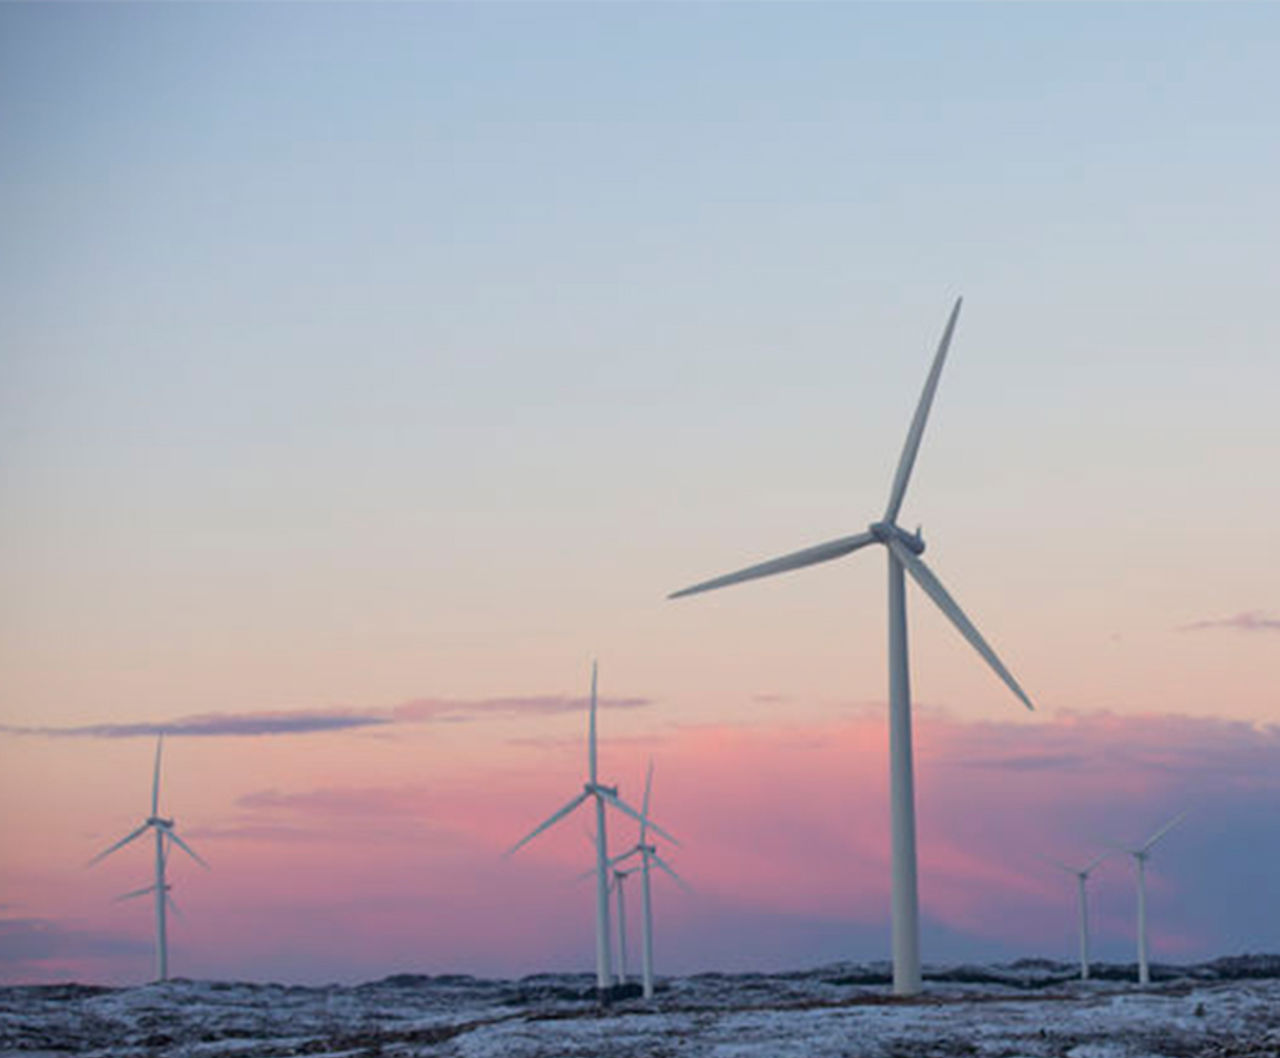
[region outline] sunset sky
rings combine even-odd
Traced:
[[[156,731],[168,728],[162,808],[213,869],[175,858],[171,969],[186,977],[363,980],[401,971],[506,975],[593,965],[585,814],[504,861],[501,852],[581,786],[590,660],[600,660],[602,776],[637,803],[653,757],[655,817],[684,841],[668,853],[693,890],[657,883],[658,971],[792,967],[889,956],[884,559],[879,551],[711,595],[667,602],[671,589],[864,527],[882,513],[901,443],[951,301],[966,300],[901,521],[924,529],[927,559],[1033,698],[1028,714],[919,592],[909,588],[925,962],[1074,954],[1073,882],[1039,857],[1084,861],[1190,810],[1153,858],[1149,880],[1154,959],[1280,950],[1280,562],[1280,289],[1276,272],[1280,10],[1271,5],[427,4],[0,5],[0,981],[141,981],[152,972],[150,907],[112,898],[150,881],[139,845],[87,871],[84,862],[145,817]],[[1118,856],[1095,876],[1097,954],[1133,958],[1133,867]]]

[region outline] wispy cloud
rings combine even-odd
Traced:
[[[463,722],[493,716],[550,715],[583,711],[589,706],[586,698],[561,695],[543,695],[474,699],[421,698],[383,709],[336,709],[199,714],[162,721],[111,722],[63,726],[0,724],[0,733],[23,736],[114,739],[165,736],[202,737],[243,737],[293,735],[384,727],[397,724]],[[602,709],[635,709],[653,704],[650,699],[635,696],[599,698],[599,705]]]
[[[19,735],[109,739],[159,736],[224,737],[300,734],[387,725],[392,722],[391,717],[370,712],[335,711],[318,711],[203,714],[163,721],[104,723],[61,727],[41,726],[0,725],[0,732]]]
[[[1037,754],[1014,754],[1004,757],[996,757],[961,759],[949,762],[965,767],[1014,771],[1059,771],[1066,770],[1075,771],[1087,768],[1089,761],[1084,755],[1069,753],[1039,753]]]
[[[413,787],[383,788],[374,787],[356,788],[330,787],[299,792],[285,793],[272,789],[254,792],[238,798],[236,803],[238,807],[255,811],[281,811],[327,818],[337,815],[372,815],[382,817],[392,815],[418,816],[422,814],[424,803],[429,795],[425,789]]]
[[[1179,631],[1194,631],[1219,628],[1239,630],[1249,632],[1280,632],[1280,618],[1270,616],[1265,610],[1243,611],[1231,617],[1216,619],[1207,619],[1180,626]]]
[[[395,720],[406,722],[457,721],[495,715],[551,715],[586,711],[589,705],[588,698],[560,695],[543,695],[539,696],[517,696],[481,699],[422,698],[407,702],[393,708],[390,714]],[[603,709],[634,709],[652,705],[651,698],[634,697],[600,697],[597,705]]]

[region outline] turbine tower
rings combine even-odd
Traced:
[[[509,856],[543,832],[570,814],[588,799],[594,800],[596,823],[595,843],[596,851],[596,963],[598,988],[602,993],[609,988],[612,962],[610,946],[608,883],[609,867],[606,836],[605,815],[606,804],[638,820],[643,820],[642,815],[617,797],[617,788],[603,785],[598,780],[597,757],[597,666],[593,661],[589,715],[588,756],[588,776],[581,792],[574,797],[508,850],[504,855]],[[651,823],[654,829],[674,842],[674,838]]]
[[[1133,848],[1114,846],[1119,851],[1123,851],[1134,858],[1137,877],[1137,932],[1138,980],[1140,985],[1150,984],[1148,957],[1145,879],[1145,866],[1154,845],[1188,814],[1184,811],[1166,823],[1142,844]]]
[[[124,900],[154,893],[156,928],[156,954],[157,980],[164,983],[168,978],[167,926],[167,910],[173,903],[166,874],[169,847],[175,844],[207,870],[208,864],[174,831],[174,820],[160,817],[158,809],[163,738],[161,733],[156,746],[150,815],[141,825],[88,862],[92,866],[152,829],[155,838],[154,881],[152,885],[125,894],[117,899]]]
[[[618,984],[622,985],[627,983],[628,970],[627,933],[625,898],[625,880],[640,868],[623,869],[615,864],[611,867],[612,887],[616,895],[617,913],[618,961]]]
[[[1080,952],[1081,980],[1089,980],[1089,941],[1086,885],[1091,872],[1111,854],[1109,852],[1097,857],[1084,868],[1075,868],[1053,858],[1043,857],[1047,862],[1076,877],[1078,890],[1080,936],[1079,941]]]
[[[870,524],[865,532],[829,541],[673,592],[668,598],[686,596],[835,559],[874,543],[886,547],[888,567],[889,723],[892,848],[892,938],[895,994],[914,995],[921,989],[909,675],[904,572],[909,574],[1009,688],[1030,709],[1029,698],[932,571],[919,558],[926,547],[919,531],[913,534],[901,528],[897,521],[963,299],[957,299],[946,325],[912,421],[892,484],[889,500],[882,518]]]
[[[653,933],[651,887],[651,867],[655,865],[670,875],[678,884],[687,889],[687,885],[674,870],[658,853],[655,846],[647,840],[647,829],[652,825],[648,820],[653,771],[653,763],[651,759],[648,769],[642,809],[639,836],[636,845],[614,858],[611,862],[616,865],[638,855],[641,859],[643,920],[642,925],[642,984],[644,998],[652,998],[654,993],[653,956]],[[621,880],[619,878],[619,909],[622,914]],[[636,868],[632,868],[628,873],[633,873]]]

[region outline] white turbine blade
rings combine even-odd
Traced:
[[[1062,870],[1076,876],[1079,872],[1074,868],[1061,861],[1054,858],[1042,855],[1037,855],[1037,858]]]
[[[151,817],[158,816],[158,806],[162,750],[163,744],[163,732],[158,737],[155,756],[151,805]]]
[[[520,848],[576,809],[589,795],[584,791],[575,797],[541,824],[504,853],[504,856],[510,856]]]
[[[963,298],[957,298],[941,339],[914,415],[904,446],[891,488],[891,494],[883,520],[891,523],[895,522],[906,491],[943,366],[962,303]]]
[[[209,870],[209,864],[201,857],[182,839],[171,829],[167,831],[168,838],[201,865]]]
[[[669,875],[687,892],[692,893],[692,889],[660,855],[653,853],[653,860],[657,866]]]
[[[650,758],[647,771],[645,789],[641,812],[642,817],[640,825],[639,842],[642,846],[645,842],[649,814],[651,791],[654,764],[652,758]]]
[[[576,884],[593,877],[597,874],[597,868],[594,866],[574,876],[572,880]]]
[[[599,793],[607,803],[638,821],[643,821],[641,814],[621,800],[617,796],[602,789]],[[647,825],[654,831],[673,844],[680,846],[679,840],[650,820]]]
[[[180,918],[185,918],[185,916],[181,909],[170,893],[166,895],[166,902],[168,907]]]
[[[152,885],[123,894],[114,898],[114,902],[121,902],[143,896],[155,891],[155,884]]]
[[[593,659],[589,720],[589,741],[588,745],[589,767],[589,781],[594,785],[597,780],[597,662]]]
[[[1035,709],[1030,700],[979,632],[929,568],[896,537],[890,537],[889,546],[894,554],[918,584],[943,612],[1009,688],[1030,709]]]
[[[677,598],[804,567],[838,558],[875,541],[875,537],[865,532],[819,544],[785,556],[774,559],[679,590],[670,594],[668,598]]]
[[[87,866],[92,866],[139,837],[149,829],[151,823],[144,823],[126,836],[95,856],[88,862]]]
[[[1151,848],[1187,815],[1187,811],[1183,811],[1163,826],[1141,846],[1141,850],[1145,852]]]
[[[1086,875],[1090,874],[1101,863],[1110,857],[1112,853],[1109,851],[1103,853],[1090,862],[1086,867],[1082,869],[1080,873]]]

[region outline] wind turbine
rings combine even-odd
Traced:
[[[642,982],[644,998],[652,998],[654,993],[653,960],[653,936],[651,886],[651,866],[656,865],[667,873],[683,887],[687,888],[683,880],[657,852],[656,847],[647,841],[647,829],[651,825],[648,820],[653,771],[652,759],[648,768],[638,841],[633,847],[614,858],[611,862],[616,865],[638,855],[641,859],[643,919],[642,926]],[[621,878],[619,879],[619,912],[622,916]],[[636,868],[632,868],[628,873],[633,873]]]
[[[1187,812],[1183,811],[1161,827],[1142,844],[1134,848],[1114,846],[1119,851],[1125,852],[1134,858],[1137,875],[1137,928],[1138,980],[1140,985],[1150,984],[1146,919],[1145,865],[1155,844],[1185,817]]]
[[[157,980],[162,982],[168,980],[167,926],[166,915],[168,907],[173,905],[166,873],[169,846],[176,845],[207,869],[209,865],[174,831],[174,820],[160,817],[158,809],[163,738],[161,733],[156,746],[150,815],[141,825],[88,862],[91,867],[152,829],[155,837],[155,879],[152,885],[128,893],[116,899],[124,900],[155,893]]]
[[[1089,980],[1089,942],[1086,885],[1091,872],[1111,854],[1105,853],[1097,857],[1084,868],[1074,868],[1058,860],[1048,857],[1042,857],[1047,862],[1074,876],[1077,880],[1080,924],[1080,952],[1081,980]]]
[[[628,973],[626,913],[625,904],[625,880],[640,868],[624,869],[614,864],[611,868],[612,882],[611,884],[616,896],[617,910],[617,929],[619,952],[618,971],[618,984],[626,984]]]
[[[885,514],[864,532],[826,542],[673,592],[668,598],[685,596],[836,559],[873,543],[886,547],[888,565],[889,721],[892,849],[892,938],[895,994],[910,995],[920,992],[921,980],[918,932],[918,907],[909,676],[904,571],[912,577],[1009,688],[1030,709],[1031,701],[932,571],[919,559],[926,546],[918,529],[914,535],[898,526],[897,520],[962,302],[957,299],[946,325],[912,421],[895,474]]]
[[[621,985],[627,983],[628,970],[626,913],[625,906],[625,881],[631,875],[637,872],[640,868],[625,869],[617,866],[618,858],[613,858],[610,862],[609,892],[616,894],[617,913],[618,972],[617,983]],[[597,869],[593,867],[577,876],[577,881],[582,881],[595,875]]]
[[[596,821],[595,845],[596,853],[596,936],[597,987],[602,993],[609,988],[612,962],[609,937],[608,863],[605,817],[606,804],[638,820],[643,820],[642,816],[618,797],[616,787],[605,786],[598,782],[597,755],[597,665],[593,661],[589,718],[588,757],[588,776],[581,792],[574,797],[508,850],[505,855],[510,856],[534,838],[570,814],[590,798],[594,801]],[[653,824],[649,825],[672,841],[677,840]]]

